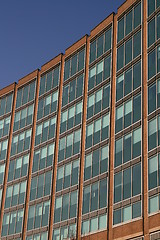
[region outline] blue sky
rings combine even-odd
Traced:
[[[67,48],[86,34],[90,34],[90,30],[92,29],[105,18],[113,12],[117,12],[117,8],[125,1],[123,0],[63,0],[59,1],[55,0],[13,0],[15,1],[6,0],[0,2],[0,89],[14,82],[16,82],[21,78],[38,68],[39,68],[48,61],[60,53],[64,53],[66,48]]]

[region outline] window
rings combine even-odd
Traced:
[[[49,213],[50,205],[50,201],[46,201],[46,202],[41,203],[31,206],[29,206],[28,221],[27,226],[27,230],[35,229],[41,227],[47,226],[48,224]]]
[[[148,122],[148,150],[154,149],[156,147],[160,145],[160,116],[157,116],[157,117],[153,119]]]
[[[17,108],[33,100],[34,100],[35,96],[36,81],[34,81],[29,84],[19,89],[18,90],[17,94],[16,107]]]
[[[50,120],[45,121],[40,124],[38,124],[36,128],[35,145],[39,145],[39,144],[49,140],[50,139],[55,137],[56,125],[56,116],[49,119]]]
[[[148,23],[148,47],[152,45],[154,42],[160,38],[160,30],[159,26],[160,22],[160,14],[156,16]]]
[[[53,232],[53,236],[52,240],[56,240],[65,239],[69,238],[76,237],[76,224],[70,224],[72,225],[67,226],[69,225],[61,227],[57,228],[59,229],[54,229]]]
[[[151,0],[148,0],[148,16],[150,16],[160,5],[159,0],[153,0],[155,1]]]
[[[131,61],[137,57],[137,56],[141,54],[141,31],[137,32],[139,33],[134,34],[132,38],[131,38],[117,49],[117,71],[119,70]]]
[[[65,60],[64,75],[64,81],[66,80],[84,68],[84,61],[85,53],[85,49],[81,50],[83,51],[80,51],[76,54],[71,57],[67,60]]]
[[[109,138],[109,114],[110,116],[109,112],[108,114],[96,120],[92,123],[86,126],[86,149],[91,147],[91,146],[95,145],[104,140]]]
[[[158,194],[151,197],[149,197],[149,211],[150,215],[152,213],[158,212],[160,209],[160,194],[158,195]]]
[[[153,189],[159,186],[160,186],[160,154],[158,155],[157,155],[153,157],[149,158],[148,163],[148,186],[149,190]]]
[[[138,128],[131,133],[127,134],[121,138],[117,139],[115,142],[115,167],[116,167],[133,159],[141,155],[141,128]]]
[[[158,108],[160,107],[160,80],[158,80],[158,81],[148,87],[148,114],[149,114],[154,111]]]
[[[122,105],[116,108],[116,110],[115,131],[116,133],[138,121],[141,119],[141,94],[138,95],[134,97],[130,100],[126,102]]]
[[[0,161],[3,160],[5,160],[6,156],[7,148],[8,144],[8,140],[3,140],[5,141],[0,141]]]
[[[108,171],[108,165],[109,159],[108,161],[109,155],[109,149],[107,144],[106,146],[99,148],[95,150],[91,153],[85,156],[84,176],[84,181],[94,177],[98,175]]]
[[[79,160],[76,160],[72,162],[65,165],[61,167],[58,167],[57,172],[56,189],[57,192],[61,190],[78,184],[79,176]]]
[[[14,131],[15,131],[28,125],[32,123],[33,116],[34,106],[33,104],[27,107],[22,110],[19,111],[15,113],[14,124]]]
[[[89,90],[93,88],[97,85],[101,83],[103,81],[110,77],[111,73],[111,56],[106,57],[105,59],[98,63],[93,66],[95,67],[90,68],[89,72],[89,76],[88,89]]]
[[[109,84],[105,86],[104,87],[97,91],[93,94],[88,96],[87,113],[87,117],[88,119],[94,115],[107,108],[110,106],[110,84]]]
[[[80,129],[76,131],[75,132],[70,134],[65,137],[61,138],[59,141],[59,151],[58,160],[59,162],[65,159],[66,158],[72,157],[71,156],[76,154],[79,153],[80,149],[81,132],[81,129]]]
[[[63,90],[62,103],[62,107],[66,105],[74,100],[79,97],[82,96],[83,92],[83,85],[84,77],[85,76],[81,75],[80,76],[76,78],[66,85],[63,86]]]
[[[148,54],[148,80],[158,73],[160,70],[160,46],[158,46],[158,47]]]
[[[10,119],[12,118],[8,117],[6,118],[5,118],[1,120],[0,121],[0,138],[9,134],[10,124]]]
[[[103,34],[95,40],[94,41],[90,43],[90,63],[94,61],[96,58],[100,57],[100,56],[111,48],[112,40],[112,28],[111,28],[108,30]]]
[[[62,133],[66,131],[67,130],[68,130],[81,123],[82,117],[82,109],[83,111],[82,105],[82,101],[78,103],[66,110],[61,113],[61,120],[60,133]]]
[[[33,163],[32,172],[36,172],[37,171],[45,168],[49,166],[53,165],[54,148],[54,143],[49,145],[48,145],[40,149],[35,151],[34,154]]]
[[[126,72],[121,75],[117,77],[116,84],[116,101],[120,100],[122,98],[133,91],[134,90],[141,85],[141,62],[136,63],[131,69],[127,70]]]
[[[83,190],[83,207],[82,214],[85,214],[99,209],[107,207],[107,178],[103,178],[105,179],[100,180],[97,182],[90,185],[84,187]]]
[[[0,98],[0,116],[1,116],[10,112],[11,112],[12,106],[13,94],[10,94],[10,95]]]
[[[27,237],[26,236],[26,240],[46,240],[48,236],[48,232],[42,232],[44,233],[34,234],[36,235],[31,235]]]
[[[27,175],[28,171],[29,157],[29,155],[25,155],[25,156],[17,158],[16,160],[11,160],[9,165],[8,182],[22,177]]]
[[[78,195],[77,191],[74,191],[67,194],[61,195],[63,196],[57,197],[55,198],[55,202],[54,219],[54,223],[55,223],[69,219],[74,218],[77,216],[77,200]]]
[[[5,208],[10,208],[8,207],[15,206],[21,204],[23,204],[25,200],[26,186],[26,181],[24,182],[18,183],[7,187],[5,202]]]
[[[126,36],[131,32],[138,26],[141,24],[141,3],[138,4],[129,12],[123,17],[119,20],[118,21],[118,40],[117,40],[118,42],[124,38],[124,36]]]
[[[40,86],[39,96],[45,93],[46,92],[47,92],[53,88],[57,87],[59,84],[59,76],[60,66],[57,67],[53,69],[53,70],[42,76],[41,75]]]
[[[30,129],[28,130],[27,130],[14,136],[13,136],[12,140],[11,151],[11,156],[12,156],[16,154],[29,149],[30,148],[31,134],[32,130]]]
[[[1,164],[0,167],[0,184],[3,184],[4,174],[5,168],[5,164]]]
[[[45,173],[32,178],[31,183],[30,197],[30,201],[35,199],[37,198],[41,198],[45,196],[50,195],[51,187],[52,172],[50,171]]]
[[[88,220],[84,220],[82,223],[82,235],[85,235],[89,233],[90,232],[94,232],[99,230],[103,230],[106,229],[107,225],[107,216],[105,213],[104,215],[100,215],[95,217]]]
[[[38,120],[56,111],[57,111],[58,95],[58,91],[53,92],[52,94],[48,95],[47,96],[40,99],[39,100],[38,107],[37,116],[37,120]]]
[[[141,217],[142,212],[141,209],[141,201],[138,202],[134,203],[133,203],[122,208],[117,208],[119,209],[114,210],[113,215],[113,225],[120,224],[118,223],[124,222],[131,221],[136,218]]]
[[[22,231],[23,215],[23,209],[15,211],[14,212],[6,213],[3,216],[2,231],[1,236],[5,236],[17,233],[20,233]]]
[[[135,165],[120,172],[115,174],[114,177],[114,203],[120,202],[121,201],[132,197],[137,195],[141,193],[141,163]]]

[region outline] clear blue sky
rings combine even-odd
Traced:
[[[55,0],[5,0],[0,2],[0,89],[14,82],[16,82],[21,78],[38,68],[39,68],[48,61],[60,53],[64,53],[66,48],[67,48],[86,34],[90,34],[90,30],[92,29],[105,18],[113,12],[117,12],[117,8],[125,1],[123,0]]]

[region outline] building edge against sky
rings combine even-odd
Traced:
[[[51,239],[55,240],[71,238],[80,239],[160,239],[160,26],[160,0],[127,0],[118,9],[117,14],[111,14],[92,30],[89,36],[84,36],[65,51],[65,54],[60,54],[37,70],[20,79],[18,83],[14,83],[0,90],[0,230],[1,239],[42,239]]]

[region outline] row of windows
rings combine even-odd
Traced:
[[[28,125],[32,123],[33,116],[34,106],[33,104],[15,113],[14,124],[13,132],[14,131],[15,131]]]
[[[160,194],[158,194],[149,198],[149,212],[150,214],[153,213],[160,211]]]
[[[25,155],[25,156],[17,158],[17,159],[10,161],[9,168],[8,178],[8,182],[22,177],[27,175],[28,169],[29,159],[29,155]]]
[[[50,205],[50,201],[46,201],[46,202],[41,203],[31,206],[29,206],[28,221],[27,226],[27,230],[35,229],[38,228],[43,227],[48,225],[49,211]]]
[[[134,34],[132,38],[131,38],[122,45],[117,49],[117,71],[119,70],[127,64],[134,59],[139,55],[141,54],[141,31],[137,32],[139,33]]]
[[[141,127],[115,141],[115,161],[114,166],[116,167],[133,159],[141,155]]]
[[[83,85],[84,77],[85,76],[81,75],[80,76],[73,80],[69,83],[67,85],[63,86],[63,90],[62,103],[62,107],[71,102],[77,98],[81,96],[82,96],[83,92]]]
[[[108,114],[96,120],[90,124],[86,126],[86,146],[85,144],[86,149],[89,148],[94,145],[97,144],[102,141],[109,138],[109,126],[110,114]]]
[[[154,111],[158,108],[160,107],[160,80],[159,80],[153,84],[152,85],[148,87],[148,114],[149,114]]]
[[[141,3],[140,3],[136,6],[128,13],[122,18],[118,21],[118,37],[117,42],[118,42],[131,32],[131,31],[141,24]]]
[[[35,93],[36,83],[35,81],[19,89],[18,90],[17,94],[16,107],[17,108],[27,103],[35,98]]]
[[[37,125],[36,130],[35,141],[35,145],[37,145],[46,141],[50,139],[55,137],[56,123],[56,117],[57,116],[53,117],[46,121],[42,122],[42,123]]]
[[[39,170],[43,169],[52,165],[53,164],[54,148],[54,143],[51,144],[46,146],[40,149],[35,151],[34,154],[33,163],[32,172],[35,172]]]
[[[157,187],[160,186],[160,154],[158,155],[157,155],[153,157],[148,160],[148,186],[149,190]]]
[[[160,1],[158,0],[148,0],[148,16],[150,16],[160,5]]]
[[[85,49],[83,49],[83,50],[79,52],[65,61],[64,74],[64,81],[68,79],[68,78],[72,76],[77,72],[83,69],[84,67],[84,61],[85,53]]]
[[[90,44],[90,63],[94,61],[95,59],[99,57],[104,53],[110,49],[111,49],[112,39],[112,28],[109,29],[99,37],[91,43]]]
[[[39,99],[38,107],[37,116],[37,120],[38,120],[48,115],[49,114],[54,112],[57,111],[58,94],[58,91],[54,92],[52,94],[48,95],[45,97],[41,99]]]
[[[99,84],[103,81],[110,77],[111,73],[111,56],[108,57],[104,59],[100,62],[94,65],[94,67],[92,67],[89,71],[88,89],[89,90],[90,90]]]
[[[101,215],[82,222],[82,235],[85,235],[89,233],[89,232],[93,233],[91,232],[97,232],[95,231],[106,229],[107,225],[107,215],[105,214],[106,215]]]
[[[3,216],[3,220],[1,236],[5,236],[10,235],[16,233],[20,233],[22,231],[23,215],[24,210],[22,209],[23,210],[19,210],[9,213],[5,213]]]
[[[155,48],[152,52],[148,54],[148,80],[157,74],[160,70],[160,45],[159,47]]]
[[[59,74],[60,68],[58,65],[58,67],[49,72],[43,76],[41,77],[40,84],[40,88],[39,95],[41,95],[55,87],[58,86],[59,82]]]
[[[160,26],[159,28],[160,22],[160,14],[159,14],[148,23],[148,47],[152,45],[154,42],[160,38]]]
[[[77,202],[78,192],[76,191],[74,191],[67,194],[55,198],[55,202],[54,219],[54,223],[60,222],[68,219],[75,218],[77,215]]]
[[[3,182],[4,174],[5,168],[5,164],[1,164],[0,167],[0,184],[4,183]]]
[[[19,204],[23,204],[25,200],[26,185],[26,181],[24,182],[23,182],[7,187],[5,202],[5,208],[9,208],[9,207],[18,205]]]
[[[30,197],[30,201],[31,201],[38,198],[42,198],[44,196],[50,195],[51,187],[52,172],[50,171],[45,173],[32,178],[31,183]]]
[[[18,133],[20,134],[14,136],[12,140],[11,151],[11,156],[16,155],[14,154],[19,153],[26,150],[30,148],[31,132],[33,131],[30,129],[25,131],[21,133]]]
[[[140,163],[136,165],[126,169],[114,175],[114,203],[130,198],[137,195],[141,193],[141,165]]]
[[[116,108],[116,112],[115,127],[115,131],[116,133],[127,127],[141,119],[141,94],[139,94],[131,99],[120,106]]]
[[[12,104],[13,94],[11,94],[7,96],[0,99],[0,116],[1,116],[10,112],[11,112],[12,106]]]
[[[113,217],[113,223],[114,225],[118,224],[122,222],[131,221],[131,220],[136,218],[141,217],[141,202],[135,202],[137,203],[132,203],[132,204],[116,210],[114,210]]]
[[[1,120],[0,121],[0,138],[9,134],[10,122],[11,118],[10,117],[6,117],[8,118],[5,118]]]
[[[1,141],[0,144],[0,161],[5,159],[7,150],[8,142],[8,140],[3,140],[5,141]]]
[[[53,235],[52,240],[59,240],[68,239],[74,237],[76,237],[76,224],[70,224],[72,225],[62,227],[57,229],[54,229],[53,231]]]
[[[26,240],[46,240],[48,236],[48,232],[43,232],[45,233],[37,234],[26,237]]]
[[[68,130],[81,123],[82,117],[82,102],[80,102],[71,107],[61,113],[61,118],[60,133],[62,133],[66,131],[67,130]]]
[[[133,91],[134,90],[141,85],[141,62],[136,63],[133,67],[126,71],[121,75],[117,77],[116,82],[116,101],[120,100],[122,98]]]
[[[59,149],[58,160],[59,162],[65,159],[66,158],[71,157],[71,156],[76,154],[79,153],[80,149],[81,132],[81,129],[80,129],[76,131],[75,132],[68,135],[64,137],[59,140]]]
[[[89,185],[83,188],[83,205],[82,214],[85,214],[102,208],[107,207],[107,178],[105,178],[95,183]]]
[[[108,167],[109,149],[107,144],[106,146],[102,147],[99,148],[95,150],[91,153],[85,156],[84,173],[84,181],[94,177],[98,175],[108,171]]]
[[[57,192],[61,190],[78,184],[79,174],[79,160],[76,160],[61,167],[58,167],[57,172],[56,189]]]
[[[152,120],[148,122],[148,149],[149,151],[160,145],[160,116],[158,116]]]
[[[105,86],[91,95],[89,96],[88,96],[87,113],[87,119],[88,119],[94,115],[107,108],[110,106],[110,84],[106,86]]]

